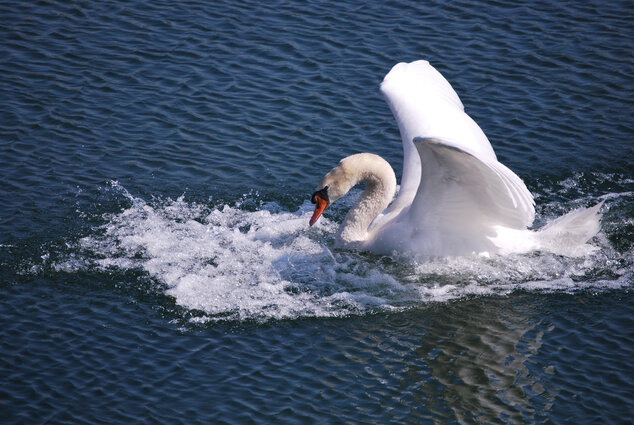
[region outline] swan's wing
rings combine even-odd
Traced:
[[[404,207],[410,205],[413,200],[420,181],[421,173],[420,161],[412,140],[416,137],[438,138],[444,140],[447,145],[452,146],[486,161],[495,161],[496,157],[487,138],[481,129],[465,112],[459,97],[445,78],[425,60],[408,63],[400,63],[394,66],[381,83],[381,90],[397,122],[402,138],[404,155],[403,174],[398,197],[387,212],[397,213]]]
[[[435,233],[447,235],[462,235],[469,237],[488,232],[495,226],[502,226],[514,229],[524,229],[531,224],[534,218],[534,202],[532,196],[521,179],[497,160],[483,160],[445,140],[434,138],[414,138],[414,144],[420,156],[421,164],[421,182],[409,211],[409,221],[415,232],[429,233],[430,229]]]

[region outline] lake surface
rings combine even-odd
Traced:
[[[632,2],[436,2],[140,1],[0,2],[0,415],[7,424],[120,423],[483,423],[624,424],[634,416],[634,24]],[[544,253],[488,259],[441,259],[428,262],[333,249],[334,234],[358,192],[332,206],[316,226],[307,226],[313,208],[308,199],[323,175],[344,156],[365,151],[383,155],[401,175],[402,154],[398,129],[377,87],[394,63],[427,58],[454,86],[468,112],[487,134],[501,162],[521,176],[537,200],[535,229],[571,210],[604,201],[601,233],[592,241],[597,251],[575,259]]]

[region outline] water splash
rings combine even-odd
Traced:
[[[440,302],[472,296],[505,295],[517,290],[554,292],[627,287],[633,283],[632,253],[620,254],[612,249],[605,235],[601,234],[595,242],[600,249],[587,256],[572,258],[542,253],[482,259],[456,258],[421,262],[405,257],[387,257],[368,254],[331,250],[333,236],[338,224],[324,216],[317,226],[307,227],[313,206],[306,201],[296,212],[287,211],[275,202],[264,203],[257,209],[243,207],[254,201],[248,196],[236,203],[213,206],[185,200],[183,196],[175,200],[155,200],[150,203],[127,192],[115,182],[111,188],[131,204],[118,213],[103,215],[103,223],[94,233],[79,239],[73,255],[52,265],[57,271],[73,271],[91,266],[104,270],[139,270],[164,285],[164,292],[185,309],[201,311],[196,321],[282,319],[304,317],[333,317],[410,308],[429,302]]]

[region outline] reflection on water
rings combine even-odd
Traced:
[[[515,304],[493,299],[437,307],[444,313],[433,316],[452,320],[433,320],[415,352],[428,368],[429,377],[420,388],[421,398],[430,410],[436,414],[435,423],[443,423],[443,418],[452,418],[462,423],[490,423],[499,421],[515,423],[530,423],[545,415],[550,409],[557,394],[557,389],[545,382],[543,377],[553,373],[553,367],[545,368],[546,375],[531,373],[531,358],[539,352],[544,334],[553,330],[553,326],[542,322],[531,309],[524,304]],[[412,377],[418,374],[407,374]]]
[[[320,376],[319,396],[342,421],[366,418],[375,423],[505,423],[520,424],[540,422],[553,417],[553,408],[561,399],[559,385],[555,382],[563,359],[543,352],[556,328],[547,318],[548,314],[540,304],[544,297],[533,294],[518,294],[513,300],[503,297],[487,297],[433,304],[414,310],[390,314],[347,319],[344,329],[337,320],[329,323],[327,331],[315,324],[316,333],[310,333],[310,351],[314,358],[305,357],[304,350],[298,349],[299,359],[307,365],[300,368],[299,377],[306,369]]]

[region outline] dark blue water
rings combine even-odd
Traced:
[[[371,2],[220,2],[186,1],[0,2],[0,414],[3,423],[536,423],[629,424],[634,414],[634,252],[634,9],[631,2]],[[418,261],[333,250],[333,234],[354,199],[339,202],[314,229],[307,227],[312,205],[307,200],[318,180],[342,157],[365,150],[384,156],[400,175],[402,156],[397,127],[377,86],[395,62],[428,59],[453,84],[467,110],[488,135],[500,160],[524,179],[537,201],[537,227],[568,211],[604,200],[602,228],[592,254],[573,259],[544,253],[489,259]]]

